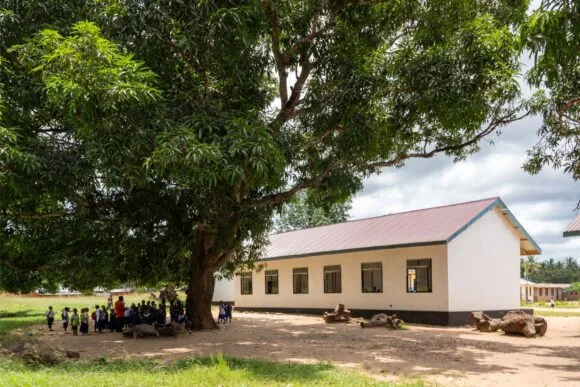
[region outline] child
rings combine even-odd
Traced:
[[[73,333],[74,336],[78,336],[78,328],[80,324],[80,319],[78,313],[77,308],[73,308],[73,313],[71,317],[71,325]]]
[[[45,315],[47,319],[47,324],[50,331],[53,331],[52,326],[52,325],[54,321],[54,314],[53,307],[49,305],[48,310],[45,314]]]
[[[80,327],[80,331],[83,336],[84,336],[88,335],[89,325],[89,318],[88,311],[89,313],[89,308],[83,308],[82,310],[81,308]]]
[[[229,323],[231,324],[232,317],[233,307],[231,303],[226,303],[225,311],[226,315],[226,323],[229,318]]]
[[[185,309],[182,309],[182,311],[180,315],[178,316],[177,320],[178,324],[184,324],[185,329],[187,329],[190,335],[192,332],[191,328],[192,326],[191,321],[189,320],[185,311]]]
[[[98,311],[97,317],[98,321],[97,323],[98,325],[98,329],[99,333],[102,333],[103,329],[106,329],[107,323],[108,318],[105,306],[103,305]]]
[[[70,311],[69,307],[65,307],[61,314],[62,322],[64,330],[64,333],[67,334],[67,330],[69,321],[69,311]]]
[[[225,323],[226,318],[225,307],[223,301],[220,301],[219,308],[218,323]]]
[[[99,308],[100,308],[99,305],[95,305],[95,311],[92,312],[91,319],[93,320],[94,324],[94,331],[96,334],[98,327],[98,323],[100,311]]]
[[[125,307],[124,310],[124,326],[126,330],[127,328],[128,330],[131,319],[131,310],[127,307]]]
[[[110,310],[109,317],[109,323],[108,327],[111,332],[116,330],[116,315],[114,310]]]

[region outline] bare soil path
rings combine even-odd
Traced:
[[[580,317],[548,317],[548,334],[544,337],[528,339],[495,333],[478,333],[469,328],[450,328],[410,325],[407,330],[392,331],[382,328],[361,329],[357,324],[325,325],[320,317],[261,313],[236,313],[233,324],[227,324],[219,330],[183,334],[175,338],[126,339],[115,333],[92,334],[87,337],[64,335],[60,330],[45,333],[40,340],[81,352],[81,358],[154,358],[172,360],[194,355],[207,355],[221,353],[243,357],[257,357],[280,361],[301,362],[325,361],[348,367],[358,367],[377,378],[394,380],[400,377],[418,377],[443,385],[464,386],[565,386],[580,385]]]

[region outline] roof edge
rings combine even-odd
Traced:
[[[580,230],[576,230],[572,231],[564,231],[563,233],[563,237],[569,237],[576,236],[580,236]]]
[[[537,252],[537,254],[541,254],[542,250],[539,246],[531,236],[519,222],[511,212],[505,203],[498,196],[494,201],[463,226],[449,237],[446,241],[447,245],[448,244],[462,233],[474,223],[490,211],[497,206],[503,209],[507,210],[506,214],[511,223],[524,235]]]
[[[301,258],[325,255],[333,255],[346,253],[359,252],[400,248],[418,247],[425,246],[445,245],[447,244],[445,240],[437,241],[422,242],[403,244],[389,245],[358,248],[337,250],[326,251],[311,253],[297,254],[293,255],[279,256],[263,258],[259,259],[260,262],[265,261],[270,261],[290,259]]]

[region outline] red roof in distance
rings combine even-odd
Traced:
[[[563,235],[564,237],[575,236],[580,236],[580,214],[579,214],[568,224],[564,231]]]

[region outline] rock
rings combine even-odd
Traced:
[[[78,352],[65,350],[59,347],[54,348],[44,344],[39,344],[26,342],[24,343],[17,343],[9,347],[9,351],[16,356],[20,358],[27,363],[32,364],[52,365],[60,363],[64,361],[68,358],[80,358],[80,353]]]
[[[544,335],[547,330],[547,324],[544,319],[538,318],[538,328],[536,328],[536,318],[522,311],[509,311],[502,319],[500,327],[506,334],[524,335],[526,337],[534,337],[537,332],[543,332]]]
[[[149,336],[161,336],[157,330],[154,326],[147,324],[138,324],[128,329],[122,333],[124,337],[133,337],[133,338]]]
[[[536,334],[543,336],[547,331],[547,322],[544,318],[540,317],[534,317],[534,322]]]
[[[335,308],[333,312],[325,312],[323,316],[326,323],[346,323],[350,321],[351,316],[351,312],[345,308],[344,304],[338,304]]]

